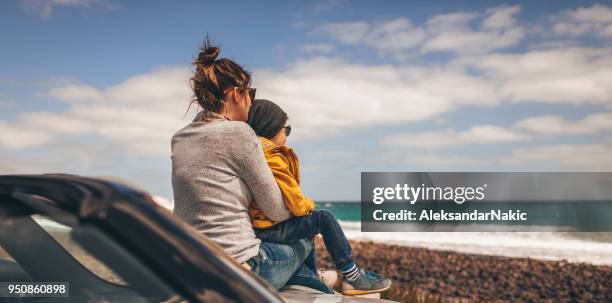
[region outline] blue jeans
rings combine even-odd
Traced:
[[[315,267],[314,271],[303,263],[314,252],[312,241],[307,239],[300,239],[292,243],[285,244],[266,242],[261,242],[258,255],[252,258],[247,261],[252,271],[271,284],[274,288],[279,289],[287,284],[294,285],[301,285],[322,291],[326,293],[333,293],[319,278]]]
[[[353,265],[354,261],[350,244],[346,238],[343,231],[333,213],[327,210],[316,210],[308,215],[300,217],[295,217],[265,229],[255,228],[255,232],[257,237],[264,241],[283,243],[291,243],[304,238],[312,239],[317,233],[322,235],[325,245],[337,269],[342,270],[349,266]]]

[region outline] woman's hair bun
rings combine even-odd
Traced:
[[[220,52],[220,48],[206,45],[201,48],[201,52],[200,52],[196,61],[196,63],[206,66],[211,64],[214,63]]]

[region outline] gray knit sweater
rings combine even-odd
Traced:
[[[175,213],[220,246],[240,263],[244,262],[258,254],[260,240],[255,237],[248,212],[248,205],[254,200],[267,217],[275,221],[283,221],[292,216],[283,203],[281,193],[267,164],[258,140],[253,130],[245,122],[231,121],[215,113],[199,114],[197,119],[175,134],[172,139],[172,181],[175,204]]]

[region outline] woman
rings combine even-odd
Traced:
[[[255,133],[246,123],[251,103],[255,95],[255,89],[250,87],[251,77],[242,67],[228,59],[216,59],[220,51],[207,40],[194,63],[196,70],[191,80],[194,93],[194,100],[202,109],[194,121],[176,133],[172,139],[172,180],[175,203],[175,213],[219,245],[242,265],[258,274],[278,289],[287,283],[307,285],[328,292],[332,292],[322,284],[314,272],[303,266],[303,262],[313,249],[312,240],[303,239],[291,244],[283,244],[263,242],[256,238],[250,222],[248,207],[254,200],[266,216],[277,221],[284,221],[292,215],[284,206],[281,193],[267,164]]]

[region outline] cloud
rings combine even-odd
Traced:
[[[500,6],[488,9],[483,12],[458,12],[433,16],[422,26],[414,25],[409,18],[402,17],[380,22],[347,22],[329,23],[319,27],[316,32],[323,33],[342,43],[353,45],[364,45],[374,49],[383,54],[388,53],[399,59],[405,58],[410,54],[434,52],[469,53],[482,53],[514,46],[524,38],[525,30],[517,24],[515,17],[520,11],[520,6]]]
[[[21,7],[28,13],[38,15],[44,18],[52,17],[51,16],[55,8],[62,7],[73,7],[88,8],[99,7],[107,9],[111,9],[115,7],[114,5],[109,2],[105,0],[20,0],[19,2]]]
[[[45,144],[54,139],[76,135],[95,135],[109,140],[117,149],[131,153],[147,155],[169,155],[171,135],[188,122],[184,118],[191,93],[188,83],[190,72],[187,67],[163,67],[146,74],[134,76],[116,85],[100,89],[91,86],[70,84],[49,89],[46,95],[59,101],[67,102],[69,107],[62,111],[49,111],[25,112],[18,115],[12,123],[2,122],[2,133],[11,134],[0,141],[0,145],[12,148],[21,148]]]
[[[520,6],[517,5],[513,6],[502,6],[494,8],[488,9],[486,12],[486,17],[482,23],[482,28],[487,29],[505,29],[514,26],[517,20],[515,19],[514,15],[520,12]]]
[[[531,140],[527,134],[491,125],[478,125],[464,131],[458,132],[452,129],[441,131],[431,131],[416,133],[403,133],[388,135],[381,138],[380,143],[386,147],[397,148],[404,148],[437,149],[463,146],[473,144],[512,143]]]
[[[389,52],[396,53],[411,49],[420,44],[424,41],[426,35],[423,29],[414,26],[410,20],[406,18],[398,18],[392,20],[375,24],[366,37],[365,43],[381,52]]]
[[[350,44],[356,44],[362,42],[366,35],[370,29],[370,24],[367,22],[342,22],[340,23],[330,23],[319,27],[317,31],[326,33],[330,35],[334,38],[343,43]]]
[[[445,64],[418,65],[414,64],[382,65],[370,65],[348,62],[339,58],[319,57],[296,61],[282,68],[270,70],[264,69],[256,70],[254,80],[262,96],[277,102],[286,109],[295,128],[294,139],[326,138],[363,128],[410,123],[440,118],[444,114],[467,107],[485,107],[496,106],[505,102],[543,102],[561,104],[612,106],[612,71],[607,67],[612,65],[612,51],[606,49],[572,48],[529,51],[516,54],[490,54],[472,55],[452,60]],[[100,88],[74,81],[60,81],[48,88],[44,95],[67,105],[67,110],[19,113],[12,122],[5,121],[3,128],[26,133],[23,140],[3,140],[0,145],[12,148],[22,148],[45,144],[49,138],[65,135],[94,135],[109,139],[129,152],[151,155],[166,155],[169,151],[168,139],[189,120],[183,118],[191,92],[187,83],[191,73],[188,67],[168,67],[132,77],[116,85]],[[490,132],[503,139],[498,128],[482,128],[464,132],[433,134],[462,137],[458,142],[467,142],[476,137],[483,138]],[[523,121],[521,129],[507,129],[511,132],[530,130],[537,134],[536,128]],[[554,128],[567,127],[548,121]],[[585,126],[577,127],[569,132],[577,132]],[[595,123],[587,118],[587,125]],[[507,136],[513,140],[519,137]]]
[[[436,52],[452,53],[458,55],[491,53],[492,51],[504,49],[519,45],[527,35],[538,32],[538,27],[541,33],[553,33],[559,37],[574,37],[589,35],[604,39],[612,37],[612,9],[607,5],[596,4],[589,7],[582,7],[564,11],[549,17],[547,21],[530,27],[522,26],[517,18],[521,11],[520,5],[503,5],[479,11],[457,12],[432,16],[423,24],[413,24],[410,19],[403,17],[375,22],[360,21],[327,23],[317,28],[315,32],[322,33],[341,43],[352,45],[363,45],[376,50],[379,54],[389,54],[398,59],[410,58],[415,55]],[[572,41],[551,41],[551,36],[547,34],[539,44],[561,43],[568,45]]]
[[[328,172],[336,170],[345,170],[348,168],[354,168],[356,164],[363,160],[357,152],[349,150],[333,150],[328,149],[324,150],[315,150],[311,152],[300,155],[300,170],[303,172]]]
[[[459,110],[471,111],[470,116],[458,111],[458,119],[470,119],[484,107],[523,102],[569,105],[590,110],[612,109],[612,49],[606,44],[612,33],[607,6],[596,5],[560,13],[538,25],[548,29],[545,37],[538,37],[538,47],[523,49],[522,44],[533,32],[531,24],[520,21],[520,6],[505,6],[419,18],[423,23],[403,17],[374,21],[336,22],[323,24],[314,31],[326,38],[297,48],[307,59],[293,61],[280,68],[254,70],[254,79],[259,95],[276,101],[288,111],[294,131],[290,141],[312,138],[320,141],[304,143],[304,172],[321,178],[303,178],[318,185],[352,177],[365,168],[406,169],[427,169],[611,170],[612,139],[582,144],[556,142],[586,142],[594,138],[588,134],[608,135],[611,130],[609,113],[596,113],[576,120],[558,115],[542,115],[500,125],[492,121],[463,128],[451,128],[457,116],[447,114]],[[190,116],[183,118],[191,93],[187,81],[191,74],[189,66],[161,68],[105,86],[97,86],[74,79],[55,78],[39,83],[37,87],[54,104],[34,111],[18,113],[0,123],[0,172],[37,172],[60,171],[75,173],[118,175],[150,184],[150,189],[168,188],[170,144],[171,135],[190,121]],[[400,63],[365,63],[334,57],[345,55],[335,50],[338,43],[349,45],[361,56],[363,48],[397,59]],[[61,7],[104,7],[97,2],[60,2],[48,1],[32,12],[47,17]],[[385,127],[408,129],[416,121],[429,127],[422,131],[400,132],[379,139],[372,136]],[[530,106],[507,105],[513,111],[531,110]],[[363,148],[346,148],[345,142],[363,144]],[[294,23],[295,28],[308,27],[312,24],[302,21]],[[357,182],[346,186],[347,196],[352,193]],[[546,141],[551,136],[555,136],[553,145],[540,145]],[[404,58],[420,58],[424,60],[399,60]],[[333,150],[338,145],[345,150]]]
[[[397,54],[412,49],[420,44],[425,38],[425,33],[423,29],[413,26],[412,22],[407,18],[402,17],[382,22],[371,23],[367,22],[351,22],[329,23],[318,28],[316,32],[322,32],[345,44],[358,45],[362,44],[375,49],[382,53],[393,53]]]
[[[610,38],[612,35],[612,9],[606,5],[596,4],[589,7],[581,7],[571,10],[567,10],[551,17],[552,23],[552,29],[555,34],[562,36],[568,36],[575,37],[585,35],[591,35]]]
[[[438,15],[430,18],[427,23],[428,38],[420,50],[425,53],[439,51],[458,53],[482,53],[505,48],[515,45],[523,39],[525,35],[524,29],[520,26],[516,25],[515,15],[520,12],[520,6],[502,6],[488,9],[483,14],[473,13],[454,13],[442,15]],[[480,19],[480,26],[471,26],[471,22],[477,19]]]
[[[328,53],[334,50],[335,50],[335,46],[331,44],[321,43],[312,43],[314,44],[309,44],[301,45],[298,50],[308,53]]]
[[[405,17],[378,22],[329,23],[318,29],[345,44],[369,46],[382,52],[399,53],[425,51],[424,47],[443,35],[456,36],[457,40],[438,50],[454,52],[460,56],[417,64],[411,63],[371,65],[353,62],[334,57],[315,57],[294,61],[279,69],[260,69],[254,71],[254,80],[260,96],[276,101],[288,111],[294,130],[293,138],[302,139],[313,138],[324,139],[369,128],[443,119],[445,114],[461,109],[497,106],[508,102],[535,102],[612,107],[612,50],[607,48],[565,47],[559,46],[507,53],[490,53],[502,48],[498,38],[515,30],[524,31],[516,18],[521,9],[517,6],[501,6],[475,12],[460,12],[430,17],[421,27]],[[22,138],[1,139],[0,145],[13,150],[47,144],[58,138],[74,136],[94,136],[111,142],[116,149],[134,154],[164,156],[169,154],[169,138],[190,120],[183,117],[191,94],[187,81],[191,74],[189,67],[167,67],[125,79],[116,85],[97,87],[74,80],[56,79],[43,84],[45,96],[62,103],[62,110],[25,112],[17,115],[12,121],[3,121],[1,127],[6,133],[23,134]],[[388,136],[381,142],[389,146],[412,147],[411,140],[426,148],[435,149],[481,144],[525,142],[540,135],[583,134],[609,131],[608,114],[571,121],[557,116],[527,118],[511,126],[479,125],[463,130],[450,129]],[[334,49],[333,45],[321,42],[301,46],[301,51],[325,53]],[[462,46],[467,36],[477,37],[473,46]]]
[[[577,144],[579,143],[560,143],[549,145],[538,145],[515,148],[507,153],[497,154],[477,155],[478,148],[470,148],[458,153],[456,148],[484,144],[501,144],[530,143],[540,143],[540,138],[554,136],[576,136],[599,133],[610,133],[612,129],[612,113],[595,113],[578,120],[569,120],[562,117],[553,115],[537,116],[519,120],[509,127],[486,125],[475,126],[463,131],[449,129],[438,131],[410,132],[392,134],[382,137],[379,141],[383,148],[384,162],[398,163],[427,168],[435,167],[469,169],[476,167],[480,169],[545,170],[585,170],[606,171],[612,169],[612,138],[604,138],[600,142]]]
[[[103,93],[94,87],[87,85],[81,85],[73,84],[75,85],[70,85],[55,87],[50,90],[47,94],[51,97],[59,100],[71,102],[86,101],[97,101],[103,99]]]
[[[360,127],[372,127],[378,125],[415,122],[429,119],[464,106],[492,106],[500,103],[492,86],[484,80],[459,70],[443,67],[405,66],[394,66],[388,65],[374,66],[352,63],[339,59],[319,57],[295,62],[280,70],[256,70],[254,80],[262,96],[279,103],[289,114],[292,124],[295,128],[295,137],[318,137],[332,135],[342,131],[353,130]]]
[[[612,49],[604,48],[586,48],[574,47],[531,51],[515,54],[492,54],[462,58],[455,62],[461,64],[478,72],[482,77],[490,79],[496,83],[496,90],[501,98],[516,102],[538,102],[564,104],[581,104],[610,105],[612,101],[612,74]]]
[[[609,171],[612,167],[612,157],[609,156],[612,154],[612,146],[604,143],[595,143],[591,144],[563,144],[514,149],[510,154],[499,159],[500,163],[506,165],[518,165],[526,168],[535,169],[551,169],[555,170],[562,169],[599,171]]]
[[[170,157],[152,157],[148,154],[129,154],[123,147],[116,144],[111,140],[101,137],[91,138],[64,135],[55,137],[40,148],[29,149],[25,152],[16,152],[10,149],[0,148],[0,174],[30,174],[53,173],[65,173],[90,176],[112,176],[123,181],[129,180],[130,185],[134,185],[138,188],[142,188],[151,193],[156,193],[168,197],[172,196],[171,186],[168,181],[170,177]]]
[[[51,136],[46,132],[27,127],[19,127],[0,121],[0,132],[3,136],[0,136],[0,145],[7,148],[18,149],[43,144],[48,142],[51,140]]]
[[[430,170],[434,169],[469,170],[510,171],[606,171],[612,170],[612,146],[609,141],[600,143],[540,145],[513,149],[507,153],[499,155],[491,154],[484,155],[475,153],[461,154],[454,152],[432,151],[424,152],[412,148],[398,149],[393,149],[381,152],[381,156],[376,158],[378,162],[388,164],[395,168],[399,165],[409,167],[413,170]]]
[[[517,142],[529,140],[529,136],[525,135],[525,134],[505,129],[497,126],[489,125],[483,125],[481,126],[476,126],[471,128],[466,132],[461,134],[465,141],[469,143],[480,143],[484,144],[489,143],[496,143]]]
[[[612,131],[612,113],[596,113],[579,120],[572,121],[559,116],[550,115],[542,116],[537,116],[519,120],[510,127],[505,127],[490,125],[482,125],[474,126],[464,131],[458,131],[450,129],[440,131],[410,132],[391,134],[381,138],[379,143],[389,148],[406,148],[439,149],[464,146],[472,144],[490,144],[513,143],[531,141],[539,136],[565,136],[591,134]]]
[[[469,28],[469,24],[479,16],[479,12],[455,12],[453,13],[435,15],[429,18],[426,23],[428,30],[436,32],[451,31],[460,28],[464,29]]]
[[[542,135],[572,135],[591,134],[606,131],[612,131],[612,114],[608,113],[596,113],[588,116],[580,120],[574,121],[568,120],[560,116],[556,116],[552,115],[532,117],[518,121],[514,124],[514,128],[523,130]]]
[[[444,153],[437,153],[417,151],[413,149],[394,149],[383,151],[380,156],[375,159],[380,163],[390,165],[393,167],[400,165],[403,167],[409,167],[411,171],[428,171],[440,169],[450,170],[472,170],[476,167],[491,165],[491,160],[483,157],[468,156]]]
[[[70,112],[66,113],[50,112],[26,112],[19,115],[18,124],[25,128],[28,127],[39,129],[50,135],[56,134],[57,135],[76,135],[88,133],[94,131],[94,124],[83,117],[80,117]]]
[[[255,80],[262,94],[286,107],[292,118],[296,127],[296,137],[320,137],[360,127],[415,122],[439,117],[443,114],[470,106],[494,106],[504,103],[522,102],[581,105],[612,107],[612,68],[612,50],[605,48],[575,48],[534,50],[522,53],[469,55],[449,61],[445,64],[428,64],[368,65],[348,62],[342,59],[321,57],[297,61],[279,70],[259,70],[255,72]],[[360,121],[357,126],[354,121]]]

